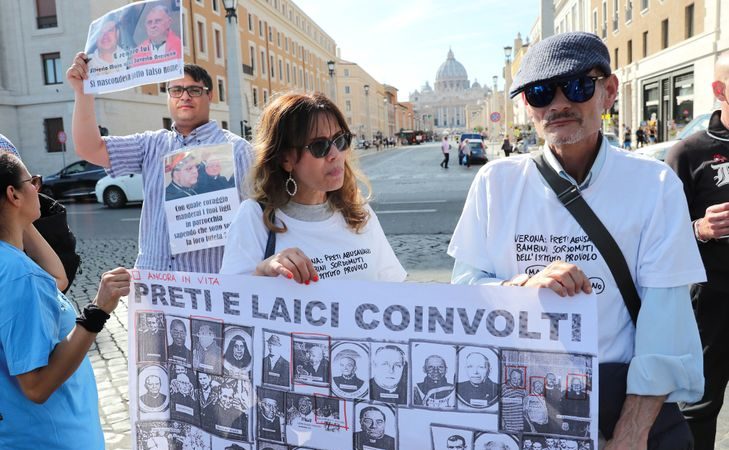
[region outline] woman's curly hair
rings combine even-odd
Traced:
[[[287,93],[273,99],[263,111],[253,145],[255,150],[255,161],[248,180],[251,199],[255,200],[264,205],[264,222],[268,229],[278,233],[286,232],[286,226],[278,227],[271,220],[272,212],[288,203],[290,197],[286,191],[286,181],[289,175],[282,166],[285,158],[294,150],[296,161],[300,160],[309,136],[315,131],[319,117],[323,115],[329,120],[336,123],[343,132],[351,134],[344,117],[336,105],[320,93],[309,94]],[[327,193],[327,199],[331,207],[340,212],[351,229],[358,233],[365,226],[369,218],[369,213],[366,207],[370,192],[370,185],[364,176],[355,166],[353,153],[348,152],[344,163],[344,180],[341,188]],[[363,196],[357,183],[361,183],[367,188],[367,197]]]

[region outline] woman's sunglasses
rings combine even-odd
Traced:
[[[583,103],[588,101],[594,96],[596,81],[606,77],[600,76],[590,76],[584,75],[575,78],[553,82],[535,84],[528,87],[524,90],[525,98],[529,105],[540,108],[548,106],[554,99],[558,88],[560,88],[567,99],[575,103]]]
[[[35,191],[40,191],[40,190],[42,186],[42,176],[40,175],[33,175],[30,179],[20,180],[21,183],[30,182],[30,184],[37,190]]]
[[[314,140],[303,148],[307,150],[316,158],[322,158],[328,155],[332,144],[341,152],[346,150],[350,147],[352,136],[348,133],[342,133],[331,140],[324,138]]]

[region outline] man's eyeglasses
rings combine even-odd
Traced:
[[[178,98],[182,97],[183,93],[187,92],[190,97],[199,97],[209,90],[207,87],[197,86],[190,86],[186,87],[180,86],[171,86],[167,88],[168,95],[173,98]]]
[[[307,150],[316,158],[322,158],[328,155],[332,144],[341,152],[346,150],[350,147],[352,136],[348,133],[342,133],[331,140],[326,138],[316,139],[303,148]]]
[[[30,182],[32,186],[37,190],[35,191],[40,191],[40,190],[42,186],[42,176],[40,175],[33,175],[30,179],[20,180],[21,183]]]
[[[596,81],[607,77],[599,76],[591,76],[583,75],[571,79],[560,81],[534,84],[524,89],[525,99],[530,106],[539,108],[548,106],[554,99],[558,88],[560,88],[567,99],[575,103],[583,103],[589,101],[593,96],[595,91]]]

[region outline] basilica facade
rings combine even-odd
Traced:
[[[491,91],[488,87],[480,85],[476,80],[471,84],[465,67],[455,59],[453,51],[449,50],[446,59],[439,68],[436,74],[434,89],[426,82],[422,88],[411,93],[409,97],[416,115],[421,121],[425,128],[432,129],[436,134],[456,133],[471,131],[467,125],[471,122],[467,116],[467,111],[472,111],[476,106],[484,103],[489,96]]]

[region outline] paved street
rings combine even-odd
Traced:
[[[452,261],[445,253],[451,233],[462,207],[466,192],[478,167],[467,169],[456,164],[447,170],[439,168],[440,151],[437,145],[432,145],[383,150],[378,154],[368,153],[361,158],[361,166],[371,179],[375,196],[374,207],[392,246],[409,274],[408,280],[415,282],[448,282]],[[139,209],[138,205],[118,210],[110,210],[91,202],[78,204],[68,204],[70,223],[79,238],[79,251],[82,257],[82,269],[68,295],[80,307],[93,300],[101,272],[120,265],[131,267],[135,260]],[[127,367],[128,340],[127,306],[124,298],[90,351],[99,390],[101,418],[109,450],[131,449],[128,409]],[[729,450],[729,412],[725,410],[721,416],[716,448]]]

